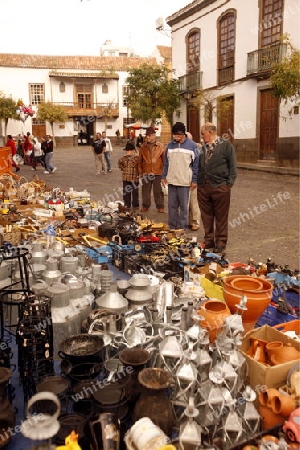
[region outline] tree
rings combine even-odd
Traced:
[[[114,109],[115,109],[115,103],[111,101],[104,106],[101,106],[101,114],[103,118],[104,116],[105,126],[105,132],[107,129],[107,122],[108,118],[112,117]]]
[[[272,64],[272,73],[270,79],[270,83],[274,92],[274,96],[284,103],[291,102],[296,102],[300,100],[300,51],[293,46],[288,37],[284,35],[283,40],[287,48],[287,54],[280,62]],[[293,108],[290,107],[289,114],[291,114]]]
[[[8,135],[7,134],[7,130],[8,120],[11,119],[17,120],[19,118],[16,112],[16,101],[14,100],[10,97],[5,97],[4,93],[0,91],[0,121],[4,120],[4,136]]]
[[[54,123],[58,122],[62,122],[64,123],[67,119],[67,115],[63,107],[59,105],[55,105],[51,102],[43,102],[38,105],[38,109],[36,117],[38,121],[47,121],[50,123],[52,131],[53,141],[54,146],[56,146],[55,138],[54,133]]]
[[[130,110],[132,115],[136,120],[140,120],[144,122],[151,121],[151,125],[155,127],[156,119],[161,119],[163,114],[171,125],[173,121],[173,114],[180,104],[180,100],[179,81],[171,78],[172,70],[164,66],[151,66],[144,64],[139,68],[130,70],[126,82],[128,84],[127,105]]]
[[[199,90],[195,92],[194,97],[190,100],[190,104],[194,106],[200,107],[204,109],[204,117],[205,121],[209,122],[213,122],[216,118],[221,121],[227,117],[228,112],[232,107],[232,100],[228,100],[226,96],[216,96],[211,93],[212,92]]]

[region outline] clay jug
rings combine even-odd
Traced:
[[[265,430],[273,428],[276,426],[281,425],[283,424],[285,419],[282,415],[278,414],[275,414],[272,410],[272,409],[267,406],[261,405],[259,405],[258,410],[259,413],[262,419],[262,429]]]
[[[285,417],[285,418],[289,417],[291,413],[295,410],[296,406],[294,399],[289,395],[287,395],[279,393],[279,395],[276,395],[272,398],[271,403],[271,407],[274,413],[279,414]]]
[[[271,404],[273,397],[276,397],[281,394],[280,393],[277,389],[271,388],[269,388],[264,391],[262,391],[260,392],[258,397],[259,403],[263,406],[267,406],[270,408],[271,408]]]
[[[230,311],[226,303],[219,300],[212,299],[207,301],[202,305],[198,311],[198,315],[202,316],[204,320],[201,320],[201,325],[209,331],[210,341],[213,342],[215,341],[217,336],[220,332],[225,320],[225,318],[231,315]]]

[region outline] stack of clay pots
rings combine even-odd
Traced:
[[[273,428],[275,426],[283,424],[285,420],[289,417],[291,413],[295,410],[296,406],[294,399],[290,395],[283,393],[276,389],[272,388],[268,388],[267,390],[260,392],[258,399],[259,399],[259,406],[258,411],[262,419],[262,427],[264,430]]]
[[[298,361],[300,360],[300,352],[290,343],[285,344],[280,341],[273,341],[269,342],[264,340],[253,337],[250,337],[250,347],[247,353],[251,357],[262,364],[273,366],[286,363],[293,360]]]

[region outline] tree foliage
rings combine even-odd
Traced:
[[[16,101],[14,100],[10,97],[5,97],[4,93],[0,91],[0,119],[17,119],[18,117],[17,113],[16,112]]]
[[[209,92],[199,90],[195,92],[195,97],[190,100],[190,104],[199,108],[204,108],[204,115],[205,121],[210,122],[214,122],[215,118],[220,121],[224,120],[227,116],[232,107],[232,100],[227,98],[226,96],[216,96]]]
[[[7,132],[7,128],[8,120],[11,119],[17,120],[20,118],[19,117],[16,112],[16,102],[10,97],[6,97],[3,92],[0,91],[0,120],[4,120],[4,135],[6,136]]]
[[[156,120],[165,116],[170,124],[173,122],[173,114],[180,104],[179,81],[171,78],[172,70],[164,66],[151,66],[144,64],[139,68],[130,70],[126,82],[128,85],[127,104],[132,116],[136,119],[145,122],[151,120],[151,124],[155,125]]]
[[[285,103],[289,102],[298,101],[300,98],[300,51],[292,46],[288,38],[284,37],[283,39],[287,46],[288,51],[287,56],[280,61],[272,65],[272,73],[270,78],[270,82],[274,92],[274,96]]]
[[[59,105],[55,105],[51,102],[43,102],[38,105],[38,109],[37,114],[36,116],[37,120],[44,122],[47,121],[50,123],[52,131],[53,140],[54,146],[55,144],[54,129],[53,127],[54,123],[61,122],[59,123],[64,123],[67,119],[67,115],[63,107]]]
[[[51,102],[42,102],[42,103],[38,105],[37,118],[38,120],[43,121],[47,121],[52,124],[56,122],[65,122],[67,118],[67,117],[66,113],[63,107],[59,105],[55,105]]]

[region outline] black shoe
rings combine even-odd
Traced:
[[[17,173],[20,169],[20,167],[16,167],[16,171]]]
[[[213,251],[215,252],[213,253],[221,253],[221,254],[225,252],[225,247],[224,247],[218,246],[220,247],[215,247]]]

